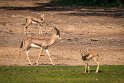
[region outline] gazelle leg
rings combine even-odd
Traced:
[[[30,24],[28,26],[27,24],[24,28],[24,34],[28,35],[26,34],[28,34],[27,29]]]
[[[14,62],[15,64],[20,55],[21,51],[20,51]]]
[[[100,72],[99,71],[99,63],[97,63],[97,66],[96,73]]]
[[[52,65],[54,65],[51,58],[49,53],[47,48],[46,50],[45,48],[45,50],[48,55]]]
[[[39,23],[38,22],[39,34],[42,34],[42,31]]]
[[[27,50],[26,53],[26,55],[30,65],[32,65],[32,64],[29,58],[29,51],[31,50]]]
[[[85,68],[84,73],[88,72],[87,71],[87,69],[88,65],[87,62],[83,62],[85,63]]]
[[[41,56],[41,54],[43,50],[41,47],[40,52],[40,53],[36,62],[37,66],[38,64],[39,60]]]
[[[28,26],[32,23],[31,19],[26,19],[26,26],[24,28],[24,33],[26,33],[26,36],[28,34],[27,31]]]
[[[90,72],[90,68],[88,62],[87,62],[88,74]]]
[[[97,64],[96,73],[98,73],[99,69],[99,61],[98,63],[97,59],[93,59],[96,64]]]
[[[87,64],[85,65],[85,69],[84,73],[86,73],[87,69]]]
[[[43,34],[43,33],[41,29],[39,31],[40,36],[41,35]]]

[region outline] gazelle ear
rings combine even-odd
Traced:
[[[88,47],[87,49],[86,47],[86,51],[89,51]]]
[[[44,17],[44,14],[41,14],[41,17]]]
[[[79,51],[82,53],[83,51],[80,47]]]
[[[45,20],[44,15],[45,14],[41,14],[40,17],[40,18],[42,21],[43,22],[44,22],[44,18]]]
[[[85,51],[87,54],[89,51],[89,49],[87,47]]]
[[[82,49],[79,49],[81,55],[82,57],[83,53]]]

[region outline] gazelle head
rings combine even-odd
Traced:
[[[80,49],[80,54],[83,58],[84,55],[84,52]]]
[[[88,58],[89,54],[87,51],[84,51],[80,50],[80,54],[83,61],[87,61],[87,56]]]
[[[44,21],[44,14],[41,14],[40,17],[41,20]]]
[[[86,49],[85,51],[82,51],[80,48],[80,53],[82,57],[86,56],[89,52],[88,51],[90,50]]]

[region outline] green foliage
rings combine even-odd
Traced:
[[[123,76],[124,78],[124,66],[100,66],[100,72],[96,74],[95,71],[96,66],[92,66],[93,71],[92,71],[89,73],[84,74],[83,71],[84,71],[84,67],[82,66],[4,66],[2,67],[1,65],[0,70],[0,83],[64,83],[62,82],[69,83],[100,83],[98,82],[105,83],[103,82],[112,83],[123,83],[124,81]]]
[[[70,6],[94,6],[107,7],[117,7],[124,6],[124,1],[122,0],[51,0],[51,3],[53,3],[57,5]]]

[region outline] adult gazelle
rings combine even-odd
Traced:
[[[31,37],[27,38],[26,39],[22,41],[20,48],[21,46],[21,48],[24,47],[23,50],[24,51],[26,51],[26,55],[30,65],[32,65],[32,64],[29,58],[29,52],[31,48],[40,48],[40,53],[37,60],[36,61],[37,66],[42,52],[44,50],[45,50],[47,54],[48,55],[52,65],[54,65],[54,64],[50,56],[48,49],[50,46],[54,44],[57,38],[61,39],[60,35],[60,31],[55,27],[53,27],[53,33],[51,38],[50,39],[44,38]],[[20,50],[19,54],[15,60],[15,63],[20,55],[20,51],[21,52]]]

